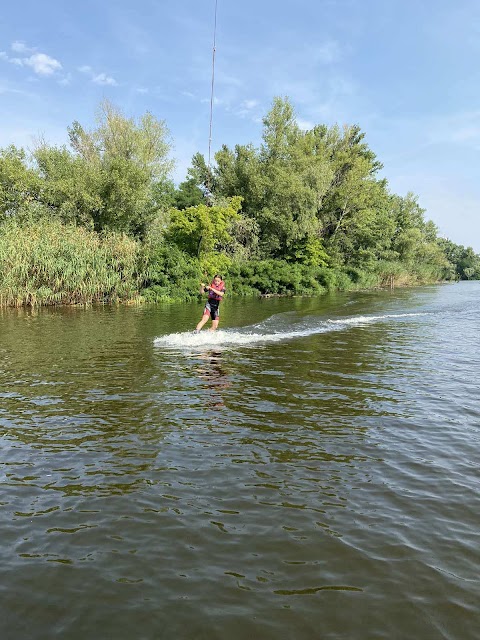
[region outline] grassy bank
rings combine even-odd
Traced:
[[[249,296],[279,295],[284,296],[313,296],[336,290],[344,291],[392,286],[414,285],[438,281],[442,276],[431,267],[426,266],[413,268],[397,262],[378,262],[369,270],[350,267],[330,268],[272,259],[236,262],[221,254],[202,260],[190,257],[174,245],[142,243],[119,233],[100,234],[72,225],[64,225],[57,221],[41,219],[21,226],[12,221],[2,224],[0,236],[0,306],[68,305],[97,303],[186,301],[198,297],[199,282],[220,271],[225,279],[230,295]]]
[[[26,306],[125,301],[139,296],[139,287],[143,280],[141,273],[141,249],[139,243],[121,234],[112,233],[102,236],[85,228],[62,224],[58,221],[41,219],[26,225],[18,225],[14,220],[3,224],[0,235],[0,306]]]

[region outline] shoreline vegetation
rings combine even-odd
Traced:
[[[380,176],[382,166],[357,125],[343,127],[318,125],[307,131],[300,129],[288,98],[276,98],[263,121],[262,144],[257,148],[251,144],[220,148],[211,167],[200,153],[194,155],[186,179],[176,187],[171,179],[170,139],[166,124],[147,113],[137,121],[126,117],[108,101],[100,105],[96,128],[88,132],[76,121],[68,130],[70,146],[54,147],[40,140],[31,154],[13,146],[0,150],[0,306],[77,305],[96,303],[149,303],[197,299],[199,283],[217,272],[223,275],[233,296],[313,296],[329,292],[413,285],[480,278],[480,257],[472,250],[440,237],[434,223],[427,220],[415,194],[400,196],[390,192],[387,180]]]

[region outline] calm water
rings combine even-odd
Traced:
[[[480,453],[480,282],[422,288],[341,295],[312,300],[224,301],[220,333],[172,335],[191,330],[201,315],[201,304],[148,308],[106,308],[0,312],[0,541],[1,559],[0,638],[9,639],[293,639],[478,639],[480,626]]]

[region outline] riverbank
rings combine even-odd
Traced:
[[[124,277],[123,272],[111,267],[105,283],[95,274],[84,268],[85,278],[81,279],[82,269],[77,269],[74,287],[63,286],[69,274],[55,272],[50,280],[43,272],[41,285],[36,288],[32,286],[32,279],[27,276],[26,280],[15,287],[0,284],[0,307],[82,306],[95,304],[110,305],[146,305],[162,303],[173,304],[194,300],[199,297],[198,291],[200,278],[189,279],[187,283],[179,283],[166,272],[164,278],[170,281],[168,285],[153,285],[135,290],[135,281]],[[322,269],[321,274],[310,275],[306,278],[296,279],[273,279],[268,282],[259,283],[257,279],[246,280],[226,273],[225,278],[229,298],[259,298],[318,297],[333,292],[348,292],[402,288],[430,284],[439,284],[447,281],[434,278],[419,278],[417,274],[404,274],[398,278],[387,278],[383,275],[374,272],[350,273],[346,270]],[[286,266],[279,261],[279,271]]]
[[[235,259],[223,253],[214,253],[201,258],[192,257],[174,244],[149,239],[140,241],[118,232],[102,233],[44,218],[21,224],[13,220],[2,224],[0,235],[0,307],[22,307],[124,303],[133,304],[188,301],[198,298],[199,283],[220,272],[227,284],[227,294],[248,297],[277,296],[316,296],[333,291],[348,291],[428,284],[456,278],[456,271],[446,258],[439,262],[369,260],[362,265],[339,265],[282,259]]]

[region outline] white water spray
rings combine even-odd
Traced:
[[[407,313],[403,314],[391,314],[375,316],[358,316],[346,318],[321,320],[317,318],[305,319],[287,330],[283,324],[281,329],[275,331],[275,324],[271,318],[259,324],[236,329],[232,329],[212,331],[205,330],[197,334],[190,332],[175,333],[157,337],[154,341],[155,346],[174,350],[189,351],[193,348],[198,349],[222,347],[232,348],[240,346],[247,347],[270,343],[275,343],[313,335],[348,329],[354,326],[360,326],[368,324],[424,315],[420,313]]]

